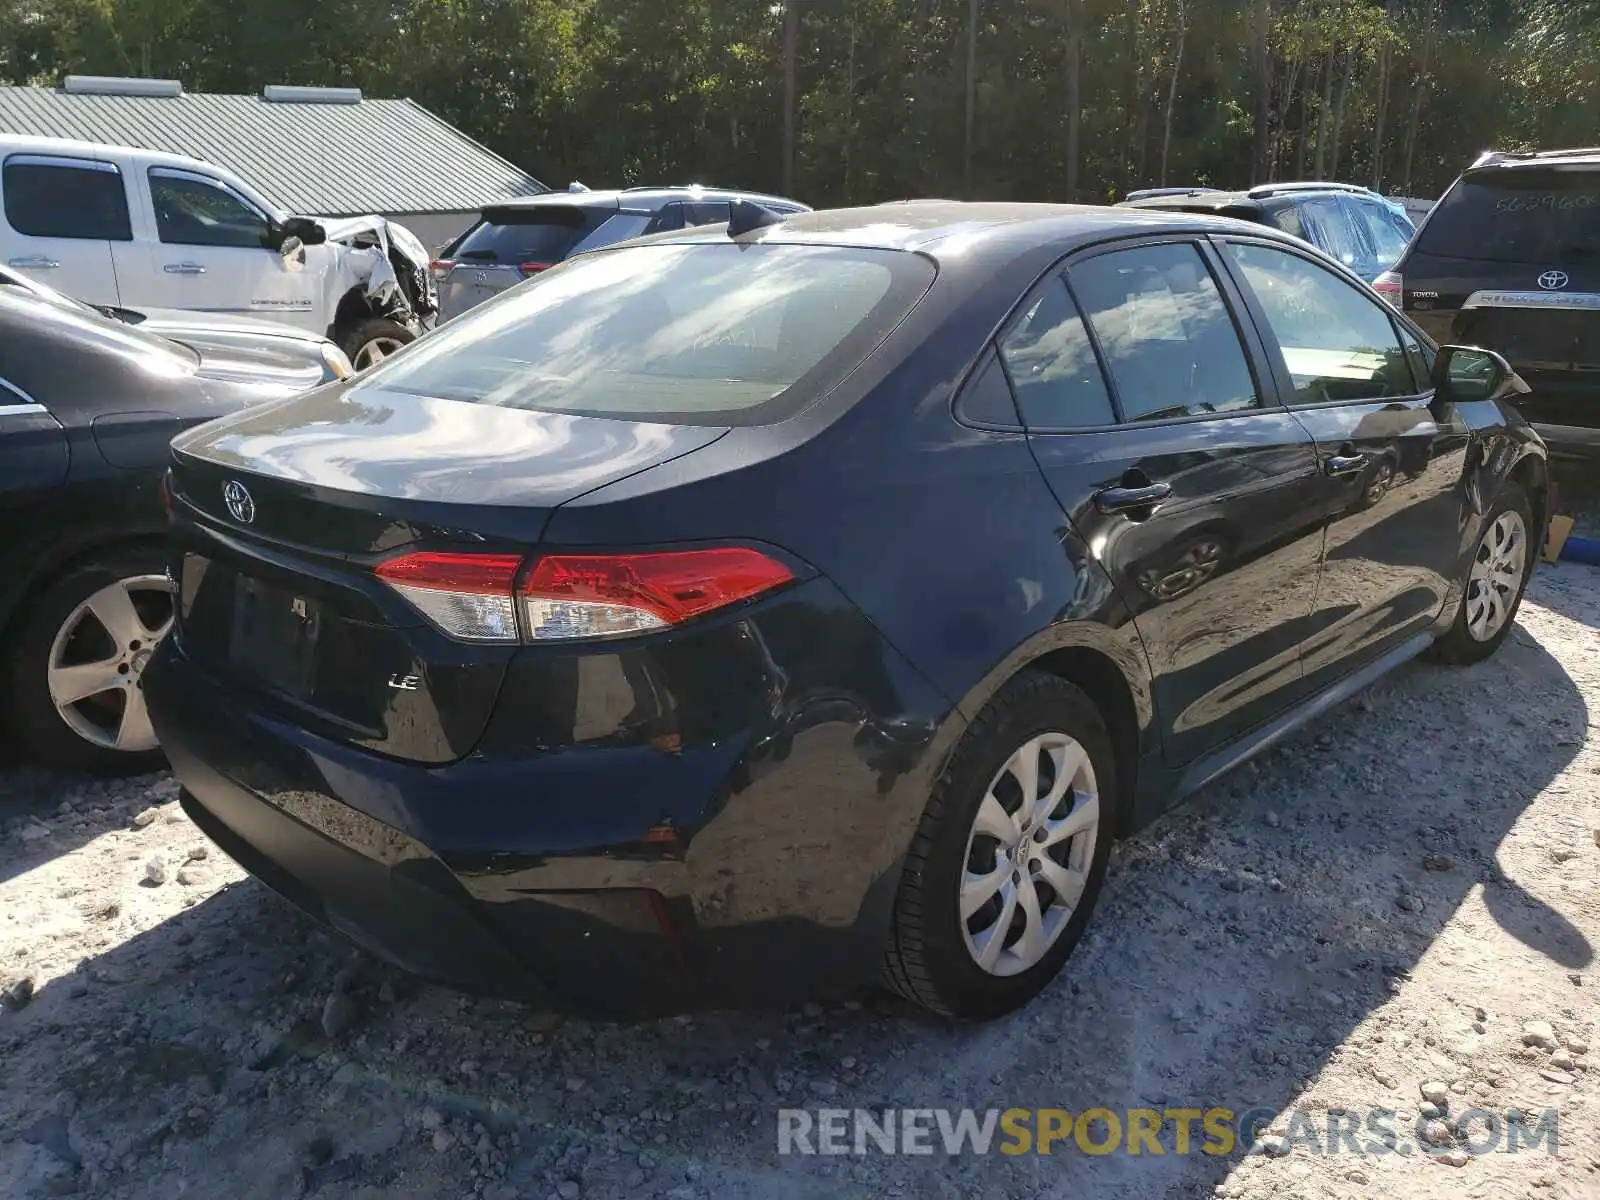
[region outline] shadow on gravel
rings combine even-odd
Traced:
[[[178,787],[165,772],[125,778],[107,778],[58,772],[30,766],[12,750],[0,749],[0,828],[7,844],[0,848],[0,884],[55,857],[77,850],[112,829],[127,828],[136,814],[149,807],[175,799]]]
[[[1386,1002],[1476,887],[1496,922],[1529,947],[1573,969],[1594,961],[1584,935],[1501,870],[1497,849],[1526,806],[1573,758],[1588,726],[1587,708],[1565,669],[1523,632],[1492,662],[1464,670],[1411,665],[1262,761],[1234,773],[1119,848],[1103,905],[1066,974],[1021,1015],[983,1027],[956,1027],[918,1017],[890,999],[766,1012],[702,1014],[632,1026],[549,1020],[520,1007],[411,986],[382,967],[352,972],[341,944],[310,927],[252,882],[226,890],[48,985],[29,1008],[0,1024],[0,1048],[41,1096],[63,1088],[78,1099],[69,1132],[96,1195],[147,1195],[180,1176],[194,1194],[346,1196],[401,1180],[409,1197],[455,1196],[474,1166],[524,1195],[633,1196],[874,1197],[891,1190],[932,1197],[1203,1196],[1240,1166],[1241,1150],[1209,1157],[1197,1125],[1188,1154],[1177,1154],[1171,1120],[1159,1135],[1164,1154],[1086,1154],[1069,1138],[1044,1155],[977,1155],[777,1155],[779,1108],[1110,1109],[1280,1110],[1292,1105],[1340,1045]],[[331,994],[348,995],[350,1031],[330,1040],[321,1023]],[[1395,1106],[1416,1103],[1416,1079],[1393,1088]],[[0,1143],[26,1131],[0,1126]]]

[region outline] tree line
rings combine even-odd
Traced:
[[[780,191],[819,206],[919,196],[1107,202],[1145,185],[1241,186],[1278,179],[1339,178],[1396,194],[1436,196],[1480,150],[1600,144],[1600,0],[273,0],[0,0],[0,82],[52,85],[68,72],[179,78],[189,91],[254,93],[268,82],[360,86],[368,96],[409,96],[550,184],[706,183]]]

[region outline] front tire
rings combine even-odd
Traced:
[[[377,363],[415,340],[416,335],[404,326],[386,318],[371,317],[357,321],[338,333],[336,339],[340,347],[350,359],[357,373]]]
[[[1435,643],[1432,656],[1446,663],[1465,665],[1483,661],[1492,655],[1509,635],[1539,552],[1531,503],[1523,487],[1507,481],[1484,521],[1484,527],[1470,563],[1460,606],[1450,630]]]
[[[158,769],[163,761],[144,703],[141,674],[155,647],[172,625],[172,599],[161,548],[153,544],[122,547],[78,566],[31,598],[18,628],[17,651],[6,679],[5,699],[21,747],[39,761],[59,769],[106,774],[136,774]]]
[[[884,972],[889,986],[913,1002],[940,1014],[969,1019],[992,1019],[1025,1005],[1057,974],[1081,936],[1103,884],[1110,852],[1118,792],[1111,740],[1098,709],[1080,689],[1053,675],[1027,670],[1005,686],[974,720],[934,789],[910,849],[895,904]]]

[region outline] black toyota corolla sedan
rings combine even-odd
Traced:
[[[0,563],[0,624],[9,652],[0,667],[0,736],[17,743],[30,758],[68,769],[119,772],[150,771],[161,762],[140,689],[143,668],[170,621],[172,606],[162,543],[166,520],[159,494],[173,434],[254,402],[280,399],[350,371],[342,355],[324,357],[316,341],[239,333],[245,325],[216,332],[158,318],[150,323],[169,338],[127,323],[0,269]]]
[[[440,981],[592,1011],[767,1000],[875,979],[944,1014],[989,1017],[1022,1005],[1059,970],[1090,918],[1113,839],[1417,654],[1473,663],[1507,637],[1546,519],[1544,447],[1507,402],[1521,381],[1488,352],[1436,347],[1357,279],[1299,241],[1223,218],[1070,207],[923,202],[801,215],[747,230],[690,230],[579,257],[494,300],[357,379],[190,431],[173,444],[175,626],[146,679],[155,723],[200,827],[264,882],[382,957]]]

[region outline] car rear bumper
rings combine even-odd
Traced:
[[[166,640],[144,680],[153,722],[184,790],[182,805],[206,834],[264,884],[379,957],[426,978],[470,991],[525,999],[560,1010],[626,1017],[710,1004],[770,1003],[875,978],[901,858],[920,814],[935,757],[932,709],[910,720],[902,702],[893,714],[902,752],[887,770],[880,740],[864,737],[860,704],[798,705],[786,734],[735,738],[676,748],[585,746],[493,761],[474,756],[441,767],[401,762],[315,734],[242,701],[239,693],[186,656],[179,635]],[[676,813],[670,824],[652,823],[644,812]],[[917,705],[940,703],[923,691]]]

